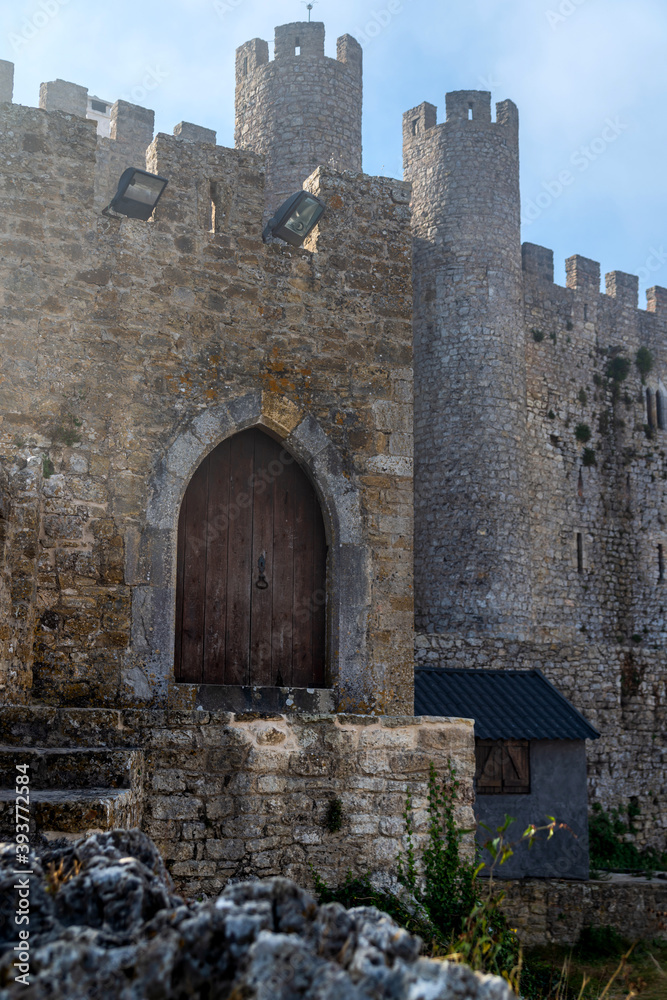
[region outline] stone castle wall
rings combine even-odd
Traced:
[[[503,881],[502,889],[505,894],[502,908],[512,927],[516,928],[522,945],[528,947],[553,944],[573,946],[577,944],[584,928],[613,928],[626,941],[667,940],[667,887],[664,881],[657,879],[647,880],[616,875],[609,881],[571,881],[552,879],[523,879],[519,881]]]
[[[269,61],[268,43],[255,38],[236,49],[236,101],[235,146],[266,155],[265,213],[268,218],[288,197],[301,189],[305,180],[319,164],[360,173],[362,165],[362,51],[358,41],[346,34],[337,40],[337,59],[327,58],[324,53],[325,32],[323,22],[295,22],[276,28],[273,60]]]
[[[148,150],[148,168],[170,179],[155,218],[150,224],[101,217],[96,192],[100,145],[93,123],[70,113],[2,104],[0,108],[0,142],[11,142],[12,154],[0,165],[2,326],[0,455],[3,529],[0,646],[2,697],[7,701],[100,705],[162,703],[173,680],[175,545],[179,505],[190,477],[207,452],[234,431],[257,425],[280,439],[308,470],[321,498],[329,542],[329,680],[337,704],[372,713],[412,711],[412,437],[411,302],[408,188],[402,182],[319,170],[309,184],[328,201],[327,246],[301,250],[261,243],[265,174],[260,156],[160,134]],[[127,132],[101,143],[135,142],[147,122],[118,103],[117,122],[130,118]]]

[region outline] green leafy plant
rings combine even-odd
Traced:
[[[549,336],[553,343],[556,344],[557,342],[557,336],[556,332],[552,331],[553,332],[550,332]]]
[[[540,343],[544,340],[545,336],[544,332],[536,328],[532,328],[531,332],[533,339],[536,343]]]
[[[596,454],[594,449],[586,447],[584,450],[582,458],[582,463],[584,467],[591,467],[596,465]]]
[[[333,833],[338,832],[342,828],[343,816],[343,808],[342,801],[338,798],[334,798],[328,804],[324,819],[324,825],[328,831]]]
[[[51,436],[54,444],[63,444],[69,447],[81,441],[79,430],[83,422],[72,414],[66,414],[61,423],[54,426],[51,430]]]
[[[636,803],[632,803],[625,807],[617,807],[608,812],[604,810],[600,803],[594,803],[589,821],[590,864],[593,868],[598,869],[641,872],[648,873],[667,867],[667,854],[648,847],[641,851],[628,838],[634,831],[633,821],[640,815],[640,806]]]
[[[435,927],[442,942],[449,941],[462,927],[465,920],[477,902],[475,883],[478,867],[474,861],[462,860],[460,856],[461,843],[468,831],[459,829],[455,823],[454,812],[460,786],[454,766],[450,759],[446,778],[440,783],[433,763],[431,761],[429,773],[428,806],[429,823],[428,844],[422,855],[423,887],[418,878],[414,842],[414,825],[411,796],[408,790],[405,812],[407,850],[405,858],[401,855],[398,860],[398,878],[422,906]]]
[[[578,400],[582,405],[586,405],[588,401],[588,397],[586,392],[582,387],[578,394]]]
[[[612,379],[615,383],[621,383],[628,377],[631,366],[630,360],[620,355],[611,360],[607,367],[607,376]]]
[[[643,346],[638,349],[636,354],[635,361],[636,366],[641,376],[642,380],[647,376],[652,369],[654,364],[653,356],[649,349]]]
[[[42,465],[43,478],[46,479],[50,478],[55,472],[55,467],[52,461],[48,455],[43,456]]]
[[[581,443],[587,443],[591,438],[592,434],[589,425],[585,423],[578,423],[575,428],[575,438]]]
[[[552,409],[551,408],[548,412],[547,417],[550,421],[556,419],[556,415]]]
[[[373,906],[386,913],[411,933],[419,936],[426,942],[432,941],[435,932],[426,915],[416,907],[411,907],[394,894],[377,889],[372,883],[370,874],[355,875],[349,869],[342,884],[334,888],[328,885],[311,864],[310,869],[317,898],[321,904],[336,902],[347,908],[362,906]]]

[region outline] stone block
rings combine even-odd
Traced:
[[[40,84],[39,107],[48,111],[63,111],[84,118],[86,117],[88,98],[87,88],[58,79],[58,80]]]
[[[7,102],[11,103],[13,96],[14,68],[14,64],[4,60],[0,60],[0,102]]]
[[[205,844],[206,857],[212,860],[233,861],[240,860],[245,854],[245,846],[242,840],[227,839],[223,840],[212,840],[208,839]]]
[[[207,143],[215,145],[216,141],[216,134],[215,130],[210,129],[187,122],[180,122],[174,128],[173,133],[175,137],[187,142],[200,143]]]

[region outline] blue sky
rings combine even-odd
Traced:
[[[393,0],[391,14],[389,0],[321,0],[312,15],[327,25],[327,54],[335,55],[335,37],[346,32],[365,38],[364,170],[401,177],[401,113],[424,100],[438,105],[442,119],[448,89],[491,89],[494,101],[509,98],[518,103],[521,123],[523,238],[555,250],[557,282],[564,282],[564,258],[575,252],[601,261],[603,273],[614,268],[641,275],[640,305],[644,305],[643,289],[654,284],[667,285],[667,186],[664,179],[667,154],[667,4],[660,0],[469,0],[464,4],[432,0]],[[274,25],[306,18],[305,5],[296,0],[113,0],[0,0],[0,57],[16,62],[15,102],[37,105],[39,83],[59,77],[87,86],[90,92],[111,101],[121,96],[155,109],[157,130],[170,132],[177,121],[186,120],[217,129],[219,143],[233,145],[234,48],[256,35],[272,41]]]

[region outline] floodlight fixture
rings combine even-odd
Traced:
[[[127,168],[123,173],[120,179],[117,191],[109,205],[103,211],[103,215],[110,215],[111,211],[135,219],[146,221],[150,218],[168,182],[165,178],[134,168]]]
[[[297,247],[301,245],[306,237],[318,223],[324,212],[326,206],[320,199],[306,191],[302,190],[285,201],[266,225],[262,236],[265,242],[271,236],[277,237],[291,245]]]

